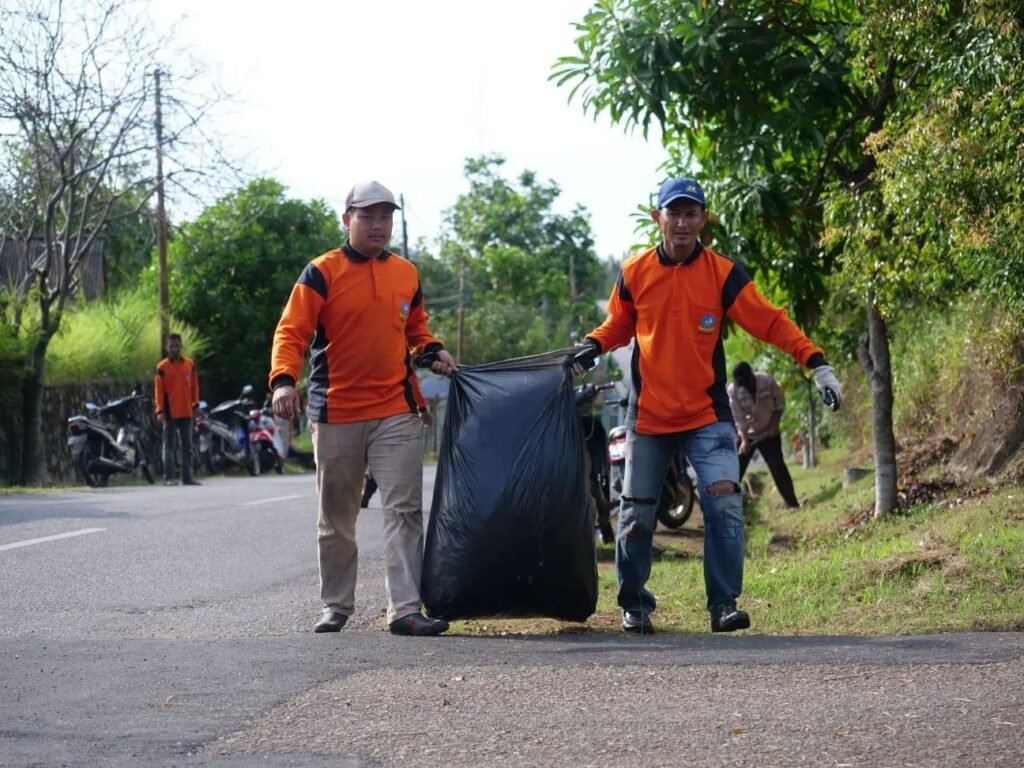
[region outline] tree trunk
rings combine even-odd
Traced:
[[[859,350],[860,361],[868,374],[872,395],[872,420],[875,466],[875,484],[876,494],[874,515],[878,516],[890,513],[897,507],[896,443],[893,427],[893,390],[888,333],[885,322],[876,305],[870,303],[867,308],[869,336],[868,344]]]
[[[45,484],[47,477],[42,451],[42,434],[43,430],[42,411],[43,388],[45,376],[45,361],[50,335],[42,333],[34,343],[31,350],[29,364],[22,381],[22,433],[23,437],[22,450],[22,479],[25,485],[36,486]]]

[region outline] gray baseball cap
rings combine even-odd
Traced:
[[[353,208],[363,208],[382,203],[390,204],[395,209],[399,208],[391,191],[375,180],[356,183],[346,197],[345,206],[346,210]]]

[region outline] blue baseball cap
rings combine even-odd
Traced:
[[[677,199],[686,199],[694,201],[706,208],[705,196],[701,187],[694,179],[683,177],[667,180],[661,187],[658,194],[657,203],[658,209],[664,208]]]

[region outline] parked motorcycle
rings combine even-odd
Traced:
[[[84,482],[91,487],[107,487],[111,475],[116,473],[131,474],[138,470],[148,483],[155,483],[152,470],[141,441],[142,429],[133,412],[135,403],[147,399],[142,393],[134,392],[130,395],[114,399],[102,406],[89,402],[85,404],[87,415],[71,416],[68,421],[68,446],[73,456],[79,473]]]
[[[273,470],[279,474],[283,474],[285,450],[281,436],[269,406],[265,405],[263,409],[250,409],[248,416],[249,462],[247,466],[250,473],[255,476]]]
[[[194,416],[192,449],[191,453],[193,477],[209,470],[209,460],[212,438],[210,431],[207,400],[200,400]]]
[[[246,467],[251,473],[249,430],[248,432],[249,413],[254,404],[250,396],[253,390],[252,385],[245,385],[238,398],[222,402],[197,419],[196,429],[199,434],[200,453],[204,458],[209,473],[219,473],[230,466]]]
[[[695,474],[681,452],[676,453],[669,465],[656,510],[657,520],[667,528],[678,529],[686,523],[692,514],[695,500]],[[618,426],[611,429],[608,434],[608,456],[611,480],[609,498],[616,509],[622,493],[625,469],[627,426]],[[628,404],[628,399],[624,398],[618,403],[624,407]]]
[[[600,392],[613,389],[614,383],[607,383],[599,385],[587,384],[578,386],[573,390],[589,459],[589,483],[590,493],[595,509],[595,524],[599,536],[603,542],[608,543],[614,541],[614,529],[611,523],[614,506],[610,498],[610,482],[606,432],[600,419],[593,411],[593,404]]]

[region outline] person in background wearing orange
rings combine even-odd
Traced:
[[[182,356],[181,351],[182,344],[180,333],[169,333],[166,342],[167,356],[157,364],[154,382],[154,401],[157,418],[162,427],[163,461],[165,481],[168,486],[177,484],[175,477],[176,442],[182,447],[180,456],[182,481],[183,485],[201,485],[192,477],[192,450],[193,416],[199,404],[199,384],[193,360]]]

